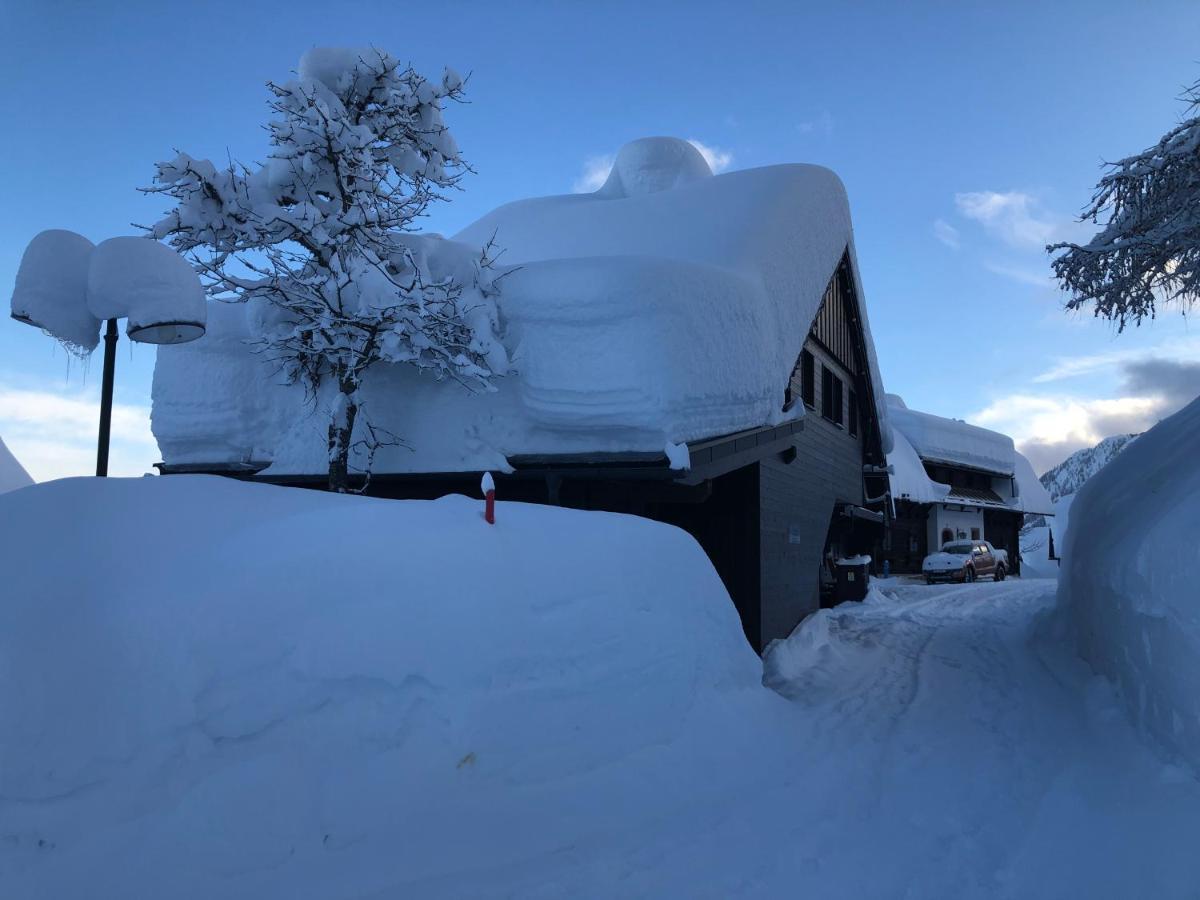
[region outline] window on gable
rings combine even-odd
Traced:
[[[848,431],[851,436],[857,436],[858,432],[858,420],[859,414],[857,393],[853,390],[849,390],[849,401],[847,419],[847,425]]]
[[[827,366],[822,366],[822,416],[839,425],[843,425],[843,406],[844,402],[842,381]]]
[[[815,379],[814,375],[815,363],[813,355],[807,349],[803,349],[800,358],[801,384],[801,397],[805,405],[809,408],[815,407]]]

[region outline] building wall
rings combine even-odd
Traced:
[[[931,509],[929,519],[928,544],[932,552],[942,546],[941,531],[948,527],[954,534],[955,539],[962,537],[969,540],[972,536],[972,528],[979,529],[979,540],[988,539],[984,529],[985,523],[981,508],[950,508],[941,504],[935,504]]]
[[[855,385],[848,372],[812,339],[805,346],[814,355],[816,371],[814,408],[807,409],[803,431],[794,438],[796,457],[790,464],[776,457],[759,463],[761,598],[762,643],[787,636],[802,618],[819,607],[819,570],[837,503],[863,503],[862,467],[863,463],[862,427],[857,437],[851,437],[846,426],[838,426],[820,416],[822,405],[820,367],[824,363],[843,379],[843,419],[845,423],[850,391]],[[835,540],[853,541],[853,535],[834,534]],[[845,546],[838,552],[854,552],[857,548]],[[855,527],[863,530],[871,526],[859,522]]]

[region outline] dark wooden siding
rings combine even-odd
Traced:
[[[843,261],[827,286],[820,309],[812,326],[811,333],[848,372],[857,376],[863,369],[859,348],[851,323],[853,295],[847,262]]]
[[[804,420],[804,430],[793,438],[798,453],[790,465],[774,457],[759,465],[762,620],[763,643],[786,636],[807,615],[819,608],[818,575],[830,527],[839,503],[863,504],[863,444],[861,438],[809,409]],[[816,366],[827,365],[838,377],[848,381],[850,375],[830,353],[810,338],[805,347],[814,355]],[[820,378],[813,404],[819,410],[822,404]]]
[[[755,463],[711,480],[711,493],[704,502],[691,504],[657,503],[649,505],[642,514],[680,527],[692,535],[708,555],[737,608],[747,640],[757,652],[764,646],[762,615],[764,611],[760,579],[759,482],[759,466]]]
[[[1007,510],[988,509],[984,508],[984,538],[997,548],[1006,550],[1010,561],[1010,574],[1020,574],[1019,531],[1024,518],[1023,514]]]

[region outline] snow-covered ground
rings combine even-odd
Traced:
[[[500,503],[495,528],[483,524],[477,501],[389,502],[201,478],[59,481],[0,496],[0,563],[8,576],[0,613],[0,897],[342,898],[441,897],[1189,897],[1200,882],[1200,784],[1137,737],[1107,687],[1041,625],[1055,598],[1052,580],[937,587],[886,581],[863,602],[821,612],[768,655],[769,691],[716,575],[691,539],[671,527],[623,516]]]

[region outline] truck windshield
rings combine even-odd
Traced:
[[[943,546],[943,552],[958,555],[969,555],[972,551],[974,545],[969,543],[951,543]]]

